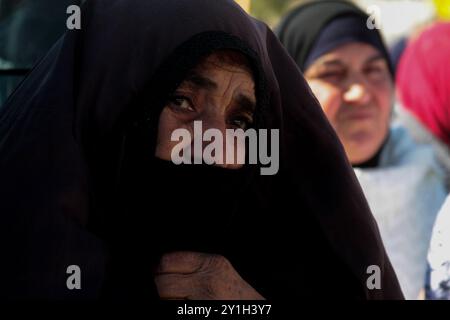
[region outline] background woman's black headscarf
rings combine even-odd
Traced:
[[[275,30],[276,34],[289,53],[303,72],[304,72],[313,59],[342,43],[349,40],[351,36],[353,41],[361,41],[371,44],[381,52],[385,58],[390,68],[391,74],[393,74],[393,68],[391,67],[389,55],[383,42],[380,32],[373,25],[371,29],[367,28],[367,23],[374,22],[370,20],[368,15],[351,2],[340,0],[322,0],[318,1],[312,1],[298,7],[290,12],[280,23]],[[324,35],[326,39],[321,39]]]
[[[338,139],[294,63],[267,26],[251,18],[232,1],[188,0],[143,1],[139,0],[97,0],[88,2],[83,11],[81,31],[68,31],[10,98],[0,114],[0,207],[3,263],[1,273],[9,275],[2,284],[2,295],[13,297],[68,298],[125,297],[136,288],[136,295],[151,293],[151,265],[155,248],[163,247],[211,251],[226,256],[243,277],[264,296],[272,299],[310,297],[338,291],[339,298],[371,299],[402,298],[396,278],[382,244],[377,227]],[[173,89],[182,78],[184,70],[172,72],[164,63],[195,65],[209,51],[226,48],[238,50],[248,56],[252,62],[257,85],[259,127],[280,129],[280,170],[277,176],[246,175],[244,196],[236,206],[217,215],[211,210],[211,220],[204,223],[205,233],[221,235],[213,239],[206,237],[190,243],[173,243],[160,239],[167,227],[160,223],[168,220],[159,200],[151,192],[146,200],[149,210],[147,220],[132,211],[133,205],[127,202],[140,188],[130,187],[139,172],[148,173],[146,154],[140,147],[151,144],[154,127],[156,111],[151,110],[162,104],[155,92]],[[66,267],[77,264],[82,269],[82,290],[66,290]],[[369,290],[366,285],[368,265],[378,265],[381,270],[381,290]],[[153,191],[162,185],[148,178],[148,190]],[[149,238],[132,236],[134,226],[137,233],[148,231]],[[140,179],[139,187],[147,180]],[[174,189],[180,186],[173,180]]]

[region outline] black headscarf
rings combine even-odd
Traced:
[[[335,287],[341,298],[368,299],[401,299],[402,295],[393,270],[383,247],[377,227],[340,143],[295,65],[268,27],[251,18],[231,0],[184,0],[144,1],[138,0],[98,0],[86,2],[80,31],[68,31],[10,98],[0,114],[0,196],[1,230],[4,260],[2,274],[10,275],[2,285],[2,295],[13,297],[70,298],[156,298],[150,271],[161,253],[172,250],[189,250],[221,254],[228,258],[240,275],[265,297],[273,299],[309,297],[314,298]],[[274,176],[261,176],[255,168],[245,167],[232,173],[218,168],[173,168],[171,164],[153,158],[157,117],[164,103],[164,97],[179,84],[185,73],[206,55],[219,49],[238,50],[250,59],[256,81],[257,111],[256,127],[280,130],[280,172]],[[82,273],[82,290],[69,291],[66,287],[66,267],[74,264],[80,266]],[[381,270],[381,290],[369,290],[366,285],[368,265],[378,265]],[[208,189],[205,183],[210,176],[212,186],[236,186],[235,193],[224,187],[218,193],[199,189],[197,196],[182,182],[195,180],[194,187]],[[219,200],[224,207],[216,208]],[[221,200],[218,194],[228,195]]]
[[[312,1],[298,7],[290,12],[280,23],[276,28],[275,32],[283,45],[294,59],[299,67],[304,72],[313,59],[317,58],[328,51],[350,40],[364,42],[370,44],[379,50],[388,63],[391,74],[393,75],[393,69],[390,62],[389,55],[381,37],[379,30],[375,28],[369,29],[366,24],[369,20],[369,16],[355,5],[349,2],[341,0],[322,0],[318,1]]]

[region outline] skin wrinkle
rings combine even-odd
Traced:
[[[160,265],[160,273],[156,275],[155,280],[161,298],[166,299],[249,299],[263,299],[234,269],[229,260],[219,255],[188,252],[176,252],[163,256]],[[193,272],[189,274],[179,273],[165,273],[163,268],[173,268],[181,267],[184,268],[194,267]]]
[[[202,121],[203,131],[213,128],[221,131],[222,135],[226,138],[226,129],[233,128],[230,120],[242,118],[251,126],[254,110],[249,114],[249,104],[256,106],[255,83],[249,67],[245,65],[237,65],[228,61],[230,59],[222,59],[224,53],[220,51],[207,57],[194,68],[191,74],[175,91],[174,96],[185,96],[192,100],[194,110],[179,110],[171,102],[163,108],[160,117],[160,123],[157,140],[157,145],[155,155],[164,160],[171,160],[171,153],[173,148],[178,142],[171,141],[171,133],[175,130],[181,128],[187,129],[191,135],[193,144],[194,130],[194,121]],[[232,163],[216,164],[216,165],[232,169],[241,168],[242,164]],[[226,159],[226,143],[223,143],[222,157]],[[209,143],[203,142],[203,149]],[[237,58],[234,52],[231,57]],[[238,61],[245,60],[241,57]],[[238,154],[236,148],[234,154]],[[181,103],[190,103],[184,101]]]
[[[222,113],[221,115],[225,115],[225,113],[230,105],[232,104],[233,100],[233,93],[232,84],[234,83],[233,79],[237,76],[236,74],[246,75],[249,73],[239,70],[241,69],[235,68],[229,68],[228,69],[226,65],[220,65],[212,63],[211,64],[211,69],[223,69],[221,70],[231,73],[227,75],[228,79],[222,82],[227,83],[226,88],[225,87],[222,93],[215,94],[217,95],[212,94],[212,96],[222,100],[227,101],[227,102],[223,103],[227,106],[223,109],[218,109],[223,112]]]

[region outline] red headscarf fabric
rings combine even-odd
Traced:
[[[397,82],[399,97],[404,107],[411,112],[437,137],[448,145],[450,145],[450,23],[437,23],[425,30],[420,36],[409,43],[400,61],[397,73]]]

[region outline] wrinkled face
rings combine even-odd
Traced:
[[[164,160],[171,160],[172,149],[177,145],[178,141],[171,141],[171,134],[177,129],[187,129],[191,134],[192,140],[190,144],[194,145],[194,121],[202,121],[202,128],[203,132],[209,129],[218,129],[225,138],[227,129],[247,129],[253,122],[253,117],[256,105],[255,86],[251,71],[244,56],[236,52],[226,50],[214,53],[202,60],[188,75],[169,99],[160,116],[155,156]],[[219,166],[235,169],[243,165],[227,163]],[[238,144],[234,150],[234,154],[246,151],[235,149],[246,147]],[[224,142],[223,155],[226,158],[226,146]],[[208,143],[203,143],[203,149]]]
[[[350,43],[341,46],[317,59],[305,72],[305,76],[313,92],[318,99],[328,119],[342,142],[349,160],[353,164],[358,164],[367,161],[377,153],[387,136],[389,127],[391,107],[393,100],[393,85],[386,60],[378,50],[368,44],[360,43]]]

